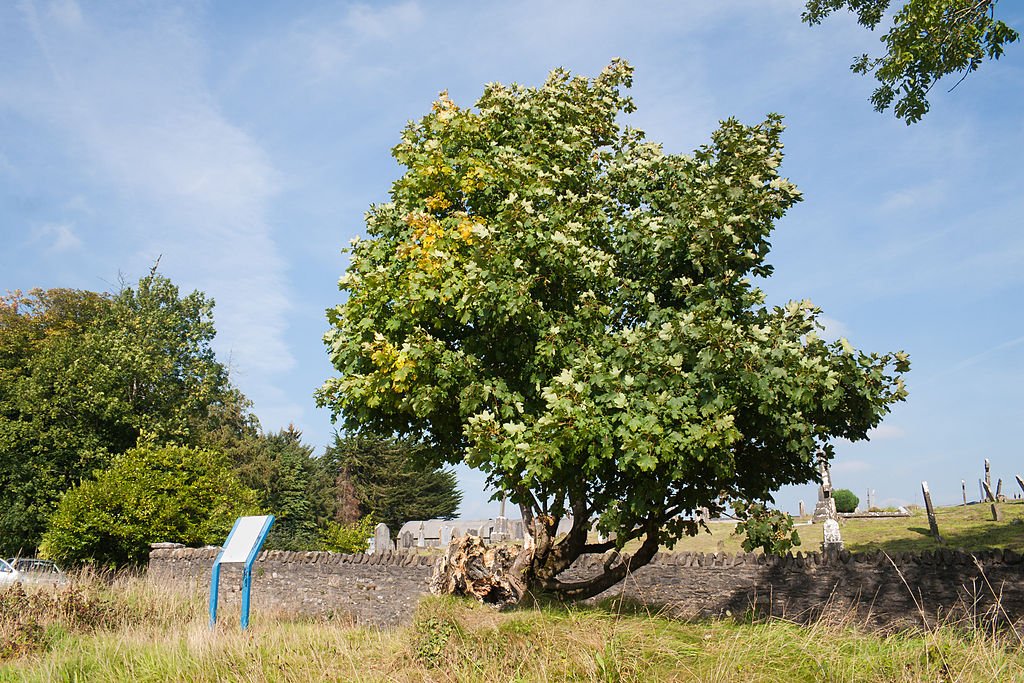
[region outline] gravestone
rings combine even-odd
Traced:
[[[801,518],[805,517],[806,512],[805,511],[805,505],[803,500],[799,500],[799,511],[798,516]]]
[[[922,481],[922,490],[931,533],[937,542],[942,544],[943,540],[939,532],[928,485],[926,481]]]
[[[838,515],[835,506],[835,502],[832,496],[832,484],[828,462],[823,453],[819,454],[819,470],[821,481],[818,491],[818,499],[814,513],[811,520],[816,523],[829,519],[836,519]]]
[[[822,548],[824,552],[833,551],[839,551],[843,550],[843,543],[841,536],[839,524],[835,518],[829,518],[824,521],[823,526],[823,539]]]
[[[440,533],[440,546],[443,548],[447,548],[452,538],[452,532],[453,528],[447,525],[442,525]]]
[[[426,547],[425,536],[425,530],[424,523],[420,522],[416,538],[416,543],[417,547]]]
[[[985,500],[992,502],[996,502],[996,498],[988,482],[983,482],[983,487],[985,495]]]
[[[388,526],[382,522],[376,525],[374,530],[373,545],[376,553],[382,553],[392,549],[392,545],[390,537],[390,532]]]
[[[414,538],[411,532],[405,529],[400,535],[399,539],[400,545],[402,549],[407,549],[412,547],[414,543]]]

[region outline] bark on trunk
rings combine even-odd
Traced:
[[[465,536],[452,541],[445,554],[436,565],[429,585],[432,593],[471,596],[482,602],[500,607],[518,604],[525,592],[526,586],[521,569],[513,570],[516,560],[527,551],[511,546],[486,546],[479,537]]]
[[[557,577],[573,563],[582,551],[607,550],[608,544],[588,546],[577,543],[553,543],[551,529],[538,517],[532,548],[521,548],[517,546],[488,546],[478,537],[462,537],[451,542],[445,554],[436,565],[430,583],[431,593],[471,596],[482,602],[501,608],[519,603],[528,590],[544,591],[563,600],[582,600],[601,593],[625,578],[630,573],[649,563],[658,549],[657,534],[649,534],[637,552],[632,556],[609,550],[604,554],[603,570],[600,574],[577,581],[563,582]]]

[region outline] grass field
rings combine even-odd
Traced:
[[[47,616],[36,647],[0,664],[0,681],[637,681],[1008,681],[1024,679],[1024,649],[1018,639],[981,630],[962,630],[952,625],[917,633],[873,634],[849,624],[831,622],[804,627],[777,620],[753,623],[740,620],[677,621],[650,614],[619,614],[606,607],[534,606],[502,613],[461,599],[425,598],[413,625],[393,630],[364,629],[343,623],[261,614],[247,633],[240,632],[229,614],[212,633],[207,626],[202,595],[168,594],[140,579],[122,579],[113,586],[93,585],[78,589],[102,607],[86,622],[58,606]]]
[[[936,512],[937,523],[945,544],[941,546],[931,537],[926,512],[922,509],[913,509],[910,517],[867,519],[844,519],[841,524],[842,538],[847,549],[856,552],[879,550],[890,552],[935,550],[941,547],[971,551],[992,548],[1012,549],[1024,553],[1024,500],[1016,500],[998,504],[1003,513],[1003,522],[992,522],[990,505],[984,504],[938,508]],[[720,552],[741,553],[741,538],[733,534],[735,524],[730,522],[712,522],[709,526],[711,531],[679,542],[672,551]],[[803,543],[795,550],[812,551],[819,550],[822,537],[821,525],[809,525],[809,519],[797,520],[800,526],[796,527]]]
[[[0,682],[20,681],[731,681],[1024,681],[1024,644],[1015,631],[949,624],[925,631],[877,633],[852,620],[801,626],[778,619],[754,622],[744,618],[684,622],[645,612],[618,612],[609,604],[590,607],[554,605],[531,606],[500,613],[464,600],[425,598],[412,625],[392,630],[363,629],[344,622],[265,613],[253,614],[253,626],[244,634],[237,629],[237,612],[224,614],[215,632],[208,629],[205,596],[169,590],[138,577],[125,576],[111,582],[84,575],[62,591],[0,589]],[[939,509],[939,527],[951,546],[972,550],[996,547],[1024,550],[1024,502],[1003,503],[1004,522],[990,522],[988,505]],[[907,518],[847,521],[842,529],[850,549],[922,550],[934,548],[923,513]],[[738,551],[739,545],[728,524],[715,524],[713,532],[683,544],[683,549]],[[801,527],[805,550],[814,549],[820,527]]]

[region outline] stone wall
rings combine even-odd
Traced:
[[[596,599],[620,598],[680,617],[741,614],[749,610],[808,622],[828,612],[878,626],[902,626],[964,617],[1024,619],[1024,563],[1018,552],[990,551],[971,554],[943,550],[932,553],[852,554],[847,552],[776,557],[752,554],[663,554]],[[345,555],[323,552],[263,551],[254,566],[252,596],[254,615],[263,609],[313,614],[348,615],[361,623],[391,625],[409,621],[420,597],[426,593],[433,557],[392,551],[376,555]],[[208,590],[210,572],[217,548],[203,549],[157,549],[150,556],[149,577],[154,581],[187,584]],[[231,606],[239,601],[240,569],[226,564],[221,573],[221,604]],[[579,578],[601,571],[600,557],[582,557],[569,573]]]
[[[410,621],[420,596],[427,593],[427,582],[431,574],[433,558],[413,553],[388,552],[372,555],[317,552],[262,551],[253,567],[251,603],[253,615],[265,610],[351,618],[360,623],[393,625]],[[211,570],[219,548],[154,549],[150,555],[147,579],[162,584],[175,584],[209,591]],[[226,564],[221,567],[219,605],[229,608],[240,604],[241,565]]]
[[[782,557],[749,554],[707,554],[699,553],[659,554],[654,561],[596,599],[621,598],[681,617],[739,615],[749,610],[802,622],[814,621],[825,614],[879,627],[918,625],[965,618],[1024,621],[1024,561],[1019,553],[995,550],[971,554],[944,550],[922,553],[813,553]],[[600,572],[600,558],[582,558],[570,572],[580,577]]]

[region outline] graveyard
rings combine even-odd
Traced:
[[[1017,438],[1024,378],[1024,230],[1024,113],[1024,2],[989,0],[791,0],[787,2],[465,2],[318,0],[306,3],[25,0],[0,4],[0,226],[0,681],[415,681],[468,682],[1024,681],[1024,479]]]

